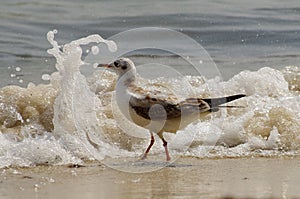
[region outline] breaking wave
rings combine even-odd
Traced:
[[[56,31],[50,31],[47,36],[48,40],[53,48],[47,51],[56,58],[56,67],[57,71],[49,76],[50,83],[37,85],[31,83],[25,88],[13,85],[0,88],[0,168],[12,166],[32,166],[44,164],[51,165],[80,164],[87,160],[103,161],[107,157],[115,158],[124,157],[138,158],[143,152],[148,143],[148,131],[128,122],[117,109],[114,99],[114,86],[116,82],[116,75],[108,71],[95,70],[93,74],[86,76],[81,73],[80,68],[83,64],[81,45],[86,45],[90,43],[105,43],[112,52],[116,49],[114,42],[105,40],[98,35],[92,35],[61,46],[54,39]],[[179,90],[184,86],[182,82],[189,82],[193,91],[191,95],[187,92],[181,93],[187,97],[214,97],[218,94],[211,91],[216,85],[222,87],[226,95],[241,93],[246,93],[246,97],[231,103],[233,105],[243,106],[245,108],[227,109],[212,113],[203,120],[197,120],[178,132],[177,135],[165,133],[166,138],[170,141],[171,155],[199,157],[212,157],[216,158],[233,157],[296,155],[299,151],[300,145],[300,95],[300,68],[296,66],[288,66],[281,71],[266,67],[256,71],[243,71],[227,81],[221,81],[220,78],[208,79],[198,76],[185,76],[179,79],[171,78],[158,78],[150,80],[139,80],[146,88],[149,83],[161,82],[174,90]],[[150,153],[163,156],[163,148],[158,141]],[[193,141],[186,151],[186,146],[191,136]],[[130,135],[124,131],[131,131]]]

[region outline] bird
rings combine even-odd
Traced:
[[[142,160],[146,159],[149,152],[155,141],[154,136],[155,132],[163,142],[163,146],[165,150],[166,160],[170,161],[171,159],[168,148],[168,144],[163,135],[164,132],[175,133],[189,124],[202,117],[212,112],[218,111],[221,107],[239,107],[237,106],[220,106],[226,103],[247,96],[244,94],[240,94],[217,98],[192,98],[180,99],[170,91],[162,92],[161,90],[155,89],[151,90],[144,88],[137,83],[137,72],[134,62],[128,58],[122,57],[110,63],[106,64],[99,64],[98,67],[106,68],[116,73],[118,77],[115,90],[116,90],[116,97],[117,103],[121,111],[125,116],[128,119],[136,124],[149,130],[150,134],[150,142],[141,158]]]

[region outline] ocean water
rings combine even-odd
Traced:
[[[121,1],[29,1],[25,2],[2,0],[0,16],[0,111],[0,167],[20,166],[81,164],[88,160],[105,162],[113,167],[118,167],[116,159],[138,159],[148,145],[149,135],[147,131],[127,121],[118,109],[114,98],[115,74],[92,67],[100,61],[110,60],[109,53],[118,49],[123,49],[123,55],[129,56],[137,65],[145,66],[138,70],[142,77],[149,78],[139,81],[146,87],[151,83],[160,83],[171,89],[180,97],[213,97],[243,93],[248,96],[232,103],[245,108],[227,109],[213,113],[203,120],[196,121],[180,131],[176,135],[166,133],[165,137],[170,143],[171,156],[175,159],[182,156],[221,158],[227,157],[284,156],[295,156],[299,153],[300,141],[299,131],[300,127],[300,74],[299,61],[300,11],[297,1],[257,1],[249,3],[230,1],[208,1],[146,2],[132,1],[128,4]],[[153,40],[148,38],[167,28],[189,37],[201,45],[199,49],[187,46],[176,36],[157,38],[158,42],[151,46]],[[120,37],[117,33],[143,27],[160,27],[145,29],[122,43],[115,43]],[[164,159],[163,148],[158,140],[154,146],[150,158]],[[198,65],[209,63],[206,68],[195,68],[190,61],[199,57]],[[172,53],[166,50],[169,45],[179,54]],[[134,48],[140,44],[146,44],[144,49]],[[153,48],[163,44],[165,48],[157,49]],[[95,61],[91,54],[99,59]]]
[[[92,34],[99,34],[103,37],[107,38],[126,30],[142,27],[161,27],[174,29],[190,36],[202,45],[209,53],[217,64],[224,78],[228,79],[238,72],[245,70],[256,70],[264,66],[273,67],[279,69],[285,66],[299,64],[299,34],[300,29],[299,16],[299,2],[295,0],[282,1],[276,0],[269,0],[245,2],[238,2],[231,0],[225,2],[221,1],[201,1],[191,0],[183,2],[155,1],[148,2],[132,1],[126,3],[122,1],[68,1],[33,1],[1,0],[0,37],[0,55],[1,61],[0,68],[1,86],[12,84],[19,84],[19,80],[8,76],[15,72],[13,67],[20,67],[24,69],[18,74],[23,81],[25,87],[29,82],[42,83],[40,76],[44,73],[54,72],[54,59],[45,51],[50,47],[45,38],[47,32],[53,29],[58,29],[60,33],[57,39],[61,44]]]

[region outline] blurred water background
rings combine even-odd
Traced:
[[[45,51],[51,47],[46,39],[46,34],[49,30],[56,29],[60,32],[57,36],[58,43],[67,43],[75,39],[92,34],[99,34],[103,37],[107,38],[122,31],[142,27],[161,27],[173,29],[188,35],[197,41],[208,51],[220,70],[224,79],[228,79],[239,72],[245,70],[255,70],[266,66],[280,69],[289,65],[298,65],[300,60],[300,8],[298,0],[289,0],[285,1],[275,0],[267,0],[241,1],[231,0],[221,1],[217,0],[207,1],[190,0],[184,1],[162,1],[158,0],[150,1],[126,1],[118,0],[114,1],[104,0],[99,1],[93,0],[69,0],[61,1],[55,0],[51,1],[41,0],[32,1],[10,0],[1,0],[0,15],[0,86],[15,84],[25,87],[30,82],[38,83],[43,82],[41,78],[42,74],[54,72],[55,59]],[[156,54],[156,51],[139,52],[141,58]]]

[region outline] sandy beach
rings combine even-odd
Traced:
[[[261,158],[209,159],[181,158],[169,166],[155,172],[136,174],[122,172],[112,169],[100,164],[92,163],[88,164],[83,167],[61,166],[39,166],[31,168],[17,168],[1,169],[0,184],[0,199],[17,198],[70,198],[74,199],[89,198],[133,199],[150,198],[250,198],[300,198],[300,192],[299,188],[300,174],[299,167],[300,161],[300,157],[283,157],[281,158]],[[146,162],[143,166],[147,166]]]
[[[49,198],[64,199],[194,199],[257,198],[261,199],[280,198],[300,198],[300,65],[300,6],[298,0],[287,0],[283,1],[265,0],[240,1],[232,0],[223,1],[213,0],[166,1],[162,0],[142,1],[137,0],[123,1],[68,0],[60,1],[39,0],[35,1],[1,0],[0,17],[0,199],[45,199]],[[176,135],[167,132],[165,136],[173,162],[167,164],[164,146],[156,133],[176,131]],[[149,130],[154,132],[155,142],[145,162],[137,160],[148,148],[150,140]],[[113,63],[123,57],[129,58],[135,66],[115,64],[115,70],[100,67]],[[243,97],[216,107],[212,99],[238,95]],[[131,108],[143,118],[152,121],[146,125],[132,118],[127,108]],[[185,114],[198,115],[199,110],[210,111],[207,117],[191,121]],[[203,100],[212,107],[197,104]],[[170,126],[165,119],[175,120]],[[120,78],[120,70],[127,79]],[[154,118],[155,106],[159,112]]]

